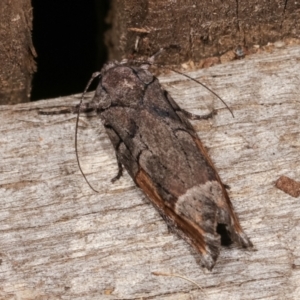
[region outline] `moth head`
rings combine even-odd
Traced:
[[[131,107],[133,108],[140,104],[143,100],[143,96],[147,87],[149,83],[153,81],[154,77],[150,72],[142,68],[130,67],[126,65],[112,63],[105,66],[102,74],[102,78],[97,89],[96,94],[104,96],[104,94],[108,95],[111,102],[110,105],[113,106]],[[104,99],[107,101],[107,98]]]

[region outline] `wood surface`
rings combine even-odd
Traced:
[[[32,25],[33,11],[30,0],[0,0],[0,61],[1,65],[0,70],[0,105],[22,103],[30,101],[31,84],[32,76],[36,69],[34,58],[37,55],[34,48],[31,35]]]
[[[250,48],[254,45],[263,45],[287,38],[299,38],[300,30],[300,1],[284,1],[280,0],[266,1],[257,0],[245,1],[228,0],[224,1],[216,0],[204,0],[200,1],[194,0],[176,1],[154,0],[110,0],[111,9],[107,20],[112,28],[106,33],[106,43],[110,60],[133,56],[147,58],[151,56],[161,48],[168,49],[162,56],[157,59],[164,64],[175,65],[190,60],[197,62],[202,59],[213,56],[219,56],[230,50],[236,49],[238,45]]]
[[[245,231],[255,245],[255,251],[246,251],[234,245],[223,249],[212,273],[201,269],[189,245],[172,233],[141,191],[135,186],[127,173],[113,185],[110,181],[118,171],[113,149],[98,118],[84,115],[80,117],[78,149],[82,166],[89,181],[99,193],[95,193],[88,187],[79,171],[74,152],[75,115],[68,114],[51,116],[39,115],[38,110],[57,110],[79,103],[79,95],[10,106],[0,106],[0,299],[181,299],[300,299],[300,199],[291,197],[275,187],[275,182],[281,174],[300,181],[300,97],[299,93],[300,77],[300,46],[286,47],[281,44],[281,48],[274,48],[271,53],[256,54],[245,59],[187,73],[206,84],[221,96],[234,113],[234,118],[220,101],[198,84],[179,75],[171,73],[160,78],[161,82],[181,107],[198,114],[204,114],[215,108],[218,113],[213,119],[206,121],[193,121],[194,125],[202,141],[207,148],[224,183],[230,186],[229,194]],[[203,290],[190,281],[174,276],[155,276],[153,272],[181,275],[199,284]]]

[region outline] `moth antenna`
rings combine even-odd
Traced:
[[[176,73],[181,75],[199,84],[210,92],[214,95],[224,104],[231,114],[234,119],[234,115],[232,111],[223,99],[216,93],[211,89],[204,84],[200,82],[200,81],[185,74],[181,72],[171,68],[168,68],[171,70]]]
[[[193,280],[182,275],[174,273],[170,273],[169,275],[169,273],[159,272],[151,272],[153,275],[158,276],[165,276],[176,277],[181,278],[192,283],[198,287],[205,295],[207,295],[203,288],[196,282]]]
[[[94,79],[100,75],[101,75],[101,72],[96,72],[92,74],[92,75],[86,86],[81,98],[80,102],[78,106],[78,111],[76,120],[75,135],[75,150],[76,158],[78,165],[79,169],[85,180],[89,186],[94,192],[98,193],[100,192],[95,189],[94,189],[87,179],[82,169],[79,158],[77,147],[77,141],[78,129],[79,119],[81,108],[82,103],[85,95],[87,92],[87,91]]]
[[[176,70],[172,68],[163,66],[161,65],[157,65],[166,68],[174,72],[192,80],[193,81],[199,84],[210,92],[215,96],[224,104],[231,114],[234,119],[234,115],[232,111],[223,99],[216,93],[211,89],[204,84],[199,81],[198,80],[187,75],[182,72]],[[165,49],[164,48],[160,48],[157,52],[148,59],[147,63],[151,65],[155,65],[154,61],[156,57],[160,55]]]

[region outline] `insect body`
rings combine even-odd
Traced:
[[[217,227],[221,225],[225,228],[230,239],[245,247],[251,247],[252,243],[243,231],[231,203],[225,188],[220,179],[205,149],[188,119],[192,115],[180,108],[167,92],[163,90],[157,78],[148,71],[141,68],[112,63],[105,66],[101,71],[100,82],[97,88],[92,102],[80,107],[80,111],[93,109],[97,111],[104,125],[108,135],[115,149],[119,168],[119,178],[123,165],[138,187],[142,189],[167,223],[169,227],[190,244],[201,254],[201,262],[208,269],[212,269],[219,254],[221,243],[220,236],[217,232]]]

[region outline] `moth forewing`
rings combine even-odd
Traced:
[[[218,225],[224,226],[229,237],[244,247],[251,247],[252,243],[243,231],[225,189],[215,168],[204,147],[188,119],[195,119],[194,115],[181,109],[168,93],[161,86],[157,78],[143,68],[114,63],[110,63],[102,69],[99,83],[91,104],[85,107],[95,109],[99,115],[116,152],[119,169],[119,173],[115,179],[121,177],[123,165],[136,184],[141,188],[169,226],[181,237],[194,247],[200,253],[202,264],[208,269],[212,269],[218,257],[221,245],[221,240],[217,230]]]

